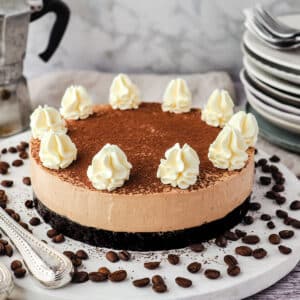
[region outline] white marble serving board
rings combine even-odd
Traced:
[[[276,245],[271,245],[268,241],[268,235],[289,227],[284,225],[282,221],[275,216],[275,210],[280,207],[263,196],[270,187],[263,187],[257,183],[260,173],[257,168],[252,200],[262,203],[262,209],[258,212],[248,212],[256,219],[252,225],[237,225],[239,229],[244,230],[248,233],[255,233],[260,236],[261,242],[252,248],[264,247],[268,252],[268,256],[261,260],[257,260],[252,257],[237,257],[242,273],[235,278],[227,276],[226,267],[223,258],[225,254],[234,254],[234,250],[241,242],[230,242],[226,248],[220,248],[211,242],[204,244],[208,248],[202,253],[195,253],[186,248],[172,251],[161,251],[148,253],[132,252],[132,260],[128,262],[109,263],[103,255],[108,250],[89,246],[67,238],[64,244],[53,244],[46,235],[46,231],[51,227],[43,223],[36,227],[32,227],[33,234],[39,238],[47,241],[52,246],[59,251],[84,249],[88,252],[90,259],[84,262],[80,270],[95,271],[101,266],[107,266],[110,270],[125,269],[128,273],[128,279],[121,283],[104,282],[100,283],[87,282],[82,284],[72,284],[58,290],[48,290],[41,288],[38,284],[28,273],[24,279],[16,279],[15,283],[25,291],[19,299],[54,299],[74,300],[86,298],[97,299],[182,299],[188,300],[209,299],[240,299],[254,294],[268,287],[289,273],[296,265],[300,258],[300,231],[295,229],[295,236],[289,240],[285,240],[281,243],[294,249],[291,255],[281,255]],[[15,209],[21,215],[21,219],[27,223],[32,216],[38,216],[36,211],[25,208],[24,201],[32,197],[32,189],[22,183],[22,178],[29,175],[29,163],[26,159],[24,166],[17,168],[12,166],[8,175],[0,175],[0,179],[14,179],[14,187],[6,189],[9,199],[8,207]],[[165,279],[169,291],[164,294],[157,294],[153,292],[150,286],[142,289],[135,288],[131,283],[132,279],[152,276],[160,273]],[[283,164],[277,164],[287,180],[285,186],[287,191],[283,192],[289,202],[299,198],[300,193],[299,180]],[[21,140],[28,140],[30,134],[27,132],[22,134],[0,141],[0,148],[17,145]],[[208,280],[203,273],[206,268],[216,268],[223,274],[219,280]],[[184,289],[175,284],[174,279],[178,276],[183,276],[189,278],[193,281],[193,287]],[[198,261],[202,263],[202,270],[197,274],[190,274],[185,267],[192,261]],[[259,219],[261,213],[268,213],[272,215],[272,219],[276,225],[275,229],[271,230],[266,227],[266,222]],[[159,269],[151,271],[143,268],[143,261],[162,260],[161,265]],[[168,253],[175,253],[180,254],[181,261],[179,265],[175,266],[169,264],[166,258]],[[287,203],[280,208],[287,210],[291,217],[300,218],[300,212],[290,211]],[[20,258],[16,250],[12,258],[2,257],[1,260],[9,266],[10,262],[14,259]],[[11,163],[16,158],[16,154],[5,154],[2,159]],[[257,158],[269,156],[259,151]]]

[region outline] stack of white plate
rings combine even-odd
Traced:
[[[286,51],[282,51],[271,48],[249,32],[247,30],[243,37],[243,43],[242,48],[244,56],[243,59],[244,69],[240,72],[240,77],[245,89],[248,102],[247,109],[256,115],[259,123],[261,135],[279,145],[294,151],[300,152],[300,50]],[[300,15],[280,17],[282,21],[291,26],[300,29]]]

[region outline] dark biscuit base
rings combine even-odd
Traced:
[[[250,195],[242,204],[222,219],[217,220],[200,226],[187,229],[167,232],[139,233],[114,232],[81,225],[66,218],[52,211],[45,206],[37,199],[35,199],[35,205],[37,210],[44,220],[48,223],[55,229],[67,236],[76,240],[95,246],[117,249],[146,251],[155,250],[162,250],[182,248],[195,243],[203,242],[221,235],[225,231],[230,229],[242,221],[249,208]]]

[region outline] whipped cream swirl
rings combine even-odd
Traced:
[[[215,167],[223,169],[233,170],[240,169],[244,167],[248,158],[248,155],[246,151],[248,147],[239,131],[230,125],[227,124],[220,132],[213,143],[209,147],[208,157]]]
[[[191,93],[185,80],[181,79],[182,78],[178,78],[170,81],[165,91],[163,98],[162,110],[165,112],[167,111],[175,113],[185,113],[190,111],[192,102],[191,99]]]
[[[157,176],[163,184],[169,184],[173,187],[178,187],[182,189],[187,189],[191,185],[195,184],[197,180],[197,176],[199,175],[199,170],[200,160],[196,151],[187,144],[186,144],[181,148],[178,142],[173,147],[169,148],[165,153],[165,159],[161,159],[160,164],[157,171]]]
[[[37,107],[31,115],[30,118],[30,125],[32,132],[32,137],[40,139],[43,135],[51,130],[55,132],[67,132],[67,128],[65,126],[65,122],[57,110],[52,107],[45,105],[44,107],[40,106]]]
[[[92,101],[86,89],[82,86],[76,86],[74,85],[67,88],[62,98],[60,112],[62,116],[66,119],[76,120],[81,119],[85,119],[93,113],[92,105]]]
[[[66,168],[76,159],[77,155],[77,148],[68,135],[62,132],[56,132],[50,131],[43,136],[41,140],[39,155],[41,161],[44,166],[50,169]]]
[[[129,179],[130,171],[132,165],[128,161],[125,153],[116,145],[107,144],[93,157],[91,165],[88,167],[87,174],[88,177],[94,187],[99,190],[105,190],[112,191],[119,187],[123,186],[124,182]]]
[[[140,97],[140,93],[137,87],[133,83],[127,75],[123,74],[119,74],[114,78],[112,83],[110,89],[109,101],[113,109],[127,110],[128,109],[137,109],[141,102]]]
[[[206,105],[202,111],[201,117],[203,121],[204,121],[209,125],[215,127],[224,127],[227,122],[229,121],[233,114],[233,110],[234,104],[229,94],[226,90],[222,90],[216,89],[210,96],[208,100]]]
[[[232,117],[228,123],[230,125],[239,131],[243,137],[248,147],[254,147],[256,143],[259,130],[257,122],[255,117],[253,114],[249,113],[248,114],[243,111],[240,111],[233,115]]]

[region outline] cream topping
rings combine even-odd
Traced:
[[[60,112],[62,116],[66,119],[78,120],[79,119],[85,119],[93,113],[92,106],[92,101],[86,89],[82,86],[77,86],[73,85],[68,87],[65,92],[62,99],[61,104]]]
[[[125,180],[129,180],[130,170],[132,166],[128,161],[125,153],[116,145],[107,144],[93,157],[92,162],[87,171],[87,175],[89,179],[92,183],[95,188],[99,190],[106,190],[111,191],[123,185]]]
[[[63,132],[67,132],[67,128],[65,127],[65,123],[63,119],[57,110],[52,107],[45,105],[44,107],[40,106],[37,107],[31,115],[30,118],[30,125],[32,132],[32,136],[35,138],[41,139],[43,135],[51,130],[56,132],[59,131]]]
[[[255,117],[253,114],[249,113],[248,114],[243,111],[240,111],[232,116],[232,117],[228,123],[229,124],[240,132],[244,139],[248,147],[254,147],[256,143],[259,130],[257,122]]]
[[[215,127],[224,127],[227,122],[229,121],[233,114],[233,110],[234,104],[229,94],[226,90],[221,90],[217,89],[213,91],[208,100],[207,103],[202,112],[201,118],[209,125]]]
[[[141,102],[140,97],[140,93],[137,87],[126,74],[119,74],[114,78],[112,83],[110,89],[109,101],[113,109],[119,109],[123,110],[132,109],[137,109]]]
[[[179,78],[171,80],[166,89],[163,98],[162,110],[165,111],[163,112],[167,111],[175,113],[182,113],[189,112],[191,108],[192,101],[191,100],[191,93],[185,80],[181,79],[182,78]]]
[[[65,168],[69,166],[77,157],[77,150],[75,145],[72,141],[68,135],[62,132],[55,132],[51,131],[43,135],[41,141],[39,155],[41,161],[44,166],[50,169],[54,169]]]
[[[161,159],[160,164],[157,171],[157,176],[163,184],[169,184],[174,187],[178,186],[179,188],[183,189],[187,189],[191,185],[195,184],[197,180],[197,176],[199,175],[199,170],[200,160],[195,150],[191,148],[187,143],[181,148],[178,142],[175,145],[167,150],[165,154],[165,159]]]
[[[246,151],[248,147],[239,131],[230,125],[226,125],[221,131],[218,135],[213,143],[209,147],[208,157],[215,167],[223,169],[233,170],[240,169],[244,167],[248,158],[248,155]]]

